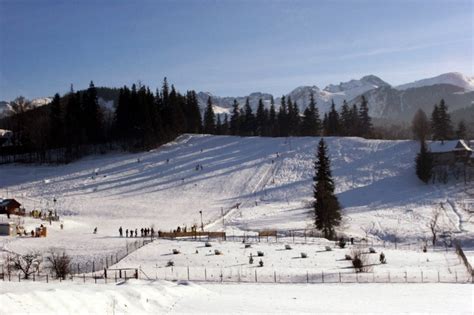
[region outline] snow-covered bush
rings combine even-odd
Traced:
[[[329,246],[325,246],[325,250],[328,251],[332,251],[332,248]]]
[[[301,258],[307,258],[307,253],[303,252],[301,252]]]
[[[352,257],[348,254],[345,255],[345,260],[352,260]]]
[[[216,254],[214,255],[222,255],[222,252],[220,250],[216,249],[215,249],[214,253]]]
[[[291,246],[287,244],[286,246],[285,244],[285,248],[286,250],[290,250],[293,248]]]
[[[175,254],[180,254],[180,251],[177,249],[172,249],[172,253]]]
[[[257,251],[257,256],[262,257],[264,256],[264,253],[261,251]]]
[[[205,247],[212,247],[211,243],[210,242],[206,242],[205,245]]]
[[[376,253],[376,250],[372,247],[369,248],[369,253],[374,254],[372,253]]]
[[[368,265],[368,255],[364,255],[360,249],[353,249],[351,253],[352,260],[352,264],[356,272],[366,272],[370,271],[370,267]]]

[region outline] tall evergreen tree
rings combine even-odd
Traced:
[[[435,105],[433,110],[431,119],[432,133],[433,140],[448,140],[452,138],[453,132],[453,128],[451,122],[450,116],[448,112],[448,109],[445,103],[444,99],[441,99],[439,106]]]
[[[373,127],[369,113],[368,103],[364,95],[362,95],[362,99],[359,111],[359,115],[358,117],[360,122],[359,125],[359,135],[363,137],[371,137],[373,132]]]
[[[245,113],[244,125],[244,129],[245,135],[250,136],[254,135],[256,129],[255,118],[255,117],[252,111],[252,108],[250,107],[249,98],[247,98],[246,101],[244,109]]]
[[[275,108],[274,99],[272,95],[271,100],[271,104],[269,112],[268,123],[269,134],[273,137],[279,136],[277,135],[279,134],[278,127],[277,116]]]
[[[467,129],[464,120],[461,120],[458,124],[457,130],[456,131],[456,135],[457,139],[466,139],[467,135]]]
[[[332,176],[329,159],[325,142],[323,138],[321,138],[318,148],[317,157],[314,164],[315,174],[313,178],[314,182],[313,191],[315,200],[313,205],[315,214],[315,224],[317,229],[321,230],[326,238],[331,239],[335,237],[335,227],[339,225],[341,220],[341,208],[338,200],[334,193],[335,188]]]
[[[319,112],[317,108],[313,93],[311,93],[310,98],[310,102],[308,106],[303,113],[303,117],[301,129],[301,134],[304,136],[315,136],[319,135],[321,127],[321,122],[319,116]]]
[[[187,132],[192,133],[198,133],[201,131],[202,121],[201,114],[197,98],[196,92],[193,90],[187,92],[186,103],[186,111],[185,111],[187,126]]]
[[[265,131],[267,123],[267,119],[264,106],[263,101],[262,99],[259,99],[259,101],[256,116],[256,135],[261,136],[265,135]]]
[[[349,135],[352,136],[362,136],[363,133],[362,126],[359,114],[359,109],[358,109],[356,104],[353,104],[350,115],[351,117],[350,121],[350,126]]]
[[[91,80],[89,87],[83,97],[83,119],[82,124],[85,129],[86,141],[90,143],[96,143],[100,142],[103,138],[102,119],[102,113],[98,103],[97,91],[92,81]]]
[[[214,134],[216,130],[215,115],[212,104],[211,97],[209,97],[208,100],[204,115],[204,127],[203,129],[204,133],[209,134]]]
[[[59,94],[55,94],[50,106],[50,128],[49,133],[50,143],[51,147],[56,148],[63,146],[64,142],[63,132],[64,128],[63,117],[61,107]]]
[[[341,135],[346,136],[350,136],[354,128],[353,127],[353,116],[351,110],[351,109],[345,99],[341,108],[340,117],[340,131]]]
[[[227,135],[229,134],[230,126],[228,116],[228,114],[225,114],[224,116],[224,120],[222,126],[222,133],[223,135]]]
[[[230,121],[230,134],[233,135],[240,135],[240,120],[241,122],[240,116],[240,112],[239,105],[236,99],[234,99],[232,110],[232,113]]]
[[[420,151],[417,156],[415,161],[416,163],[416,173],[419,179],[425,183],[428,183],[431,177],[433,164],[432,158],[430,152],[429,152],[425,141],[421,141],[420,147]]]
[[[412,130],[415,140],[423,141],[427,140],[428,137],[430,133],[430,124],[427,117],[426,113],[421,109],[417,109],[419,110],[416,112],[412,121]]]
[[[325,130],[325,134],[329,136],[336,136],[340,134],[340,124],[339,113],[336,111],[334,101],[332,101],[331,107],[330,111],[327,116],[327,129]]]
[[[281,99],[281,102],[279,110],[277,117],[279,133],[279,136],[286,137],[289,135],[289,131],[288,114],[286,99],[284,95],[283,95]]]

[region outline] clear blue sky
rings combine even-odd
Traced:
[[[139,80],[153,88],[159,86],[164,75],[182,91],[193,89],[223,96],[245,95],[256,90],[281,95],[300,85],[316,85],[320,87],[374,73],[393,85],[453,71],[473,76],[474,34],[474,0],[370,1],[242,1],[178,1],[110,0],[82,1],[0,0],[0,100],[9,100],[19,95],[31,98],[67,92],[71,83],[78,89],[85,88],[92,79],[97,86],[116,86],[129,85]]]

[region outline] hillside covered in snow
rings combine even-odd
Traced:
[[[116,248],[122,240],[99,235],[116,235],[119,227],[128,228],[151,226],[166,231],[181,226],[200,225],[200,210],[207,228],[215,230],[225,229],[230,234],[241,234],[269,228],[282,230],[311,228],[314,224],[311,209],[313,168],[315,149],[319,138],[273,138],[183,135],[174,142],[152,151],[137,154],[120,153],[88,157],[70,164],[57,166],[0,165],[0,181],[1,193],[17,199],[29,210],[56,207],[69,233],[65,237],[57,226],[52,226],[47,239],[14,240],[7,246],[18,251],[33,245],[49,247],[52,240],[55,245],[69,248],[78,255],[87,248],[88,254]],[[448,184],[422,184],[415,175],[414,160],[419,144],[413,141],[366,140],[358,138],[327,138],[338,197],[343,207],[343,224],[338,231],[351,236],[390,241],[416,241],[429,236],[428,223],[434,210],[442,204],[443,211],[441,222],[442,230],[461,239],[473,238],[474,225],[465,209],[465,200],[471,197],[466,192],[466,185],[460,180],[451,179]],[[74,241],[92,233],[94,226],[101,232],[97,237],[87,238],[78,245]]]

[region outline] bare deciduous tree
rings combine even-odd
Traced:
[[[435,246],[437,239],[437,235],[439,231],[438,221],[441,213],[440,214],[440,210],[437,206],[433,211],[432,216],[428,225],[429,229],[430,229],[432,238],[432,242],[433,246]],[[441,206],[442,208],[442,203]]]
[[[17,255],[13,257],[13,268],[19,271],[23,274],[24,279],[29,279],[30,275],[38,271],[41,263],[42,262],[42,258],[40,254],[35,252],[30,252],[23,255]]]
[[[71,271],[71,257],[63,250],[51,248],[46,259],[50,265],[49,267],[53,272],[56,277],[59,278],[65,279],[67,275],[69,275]]]

